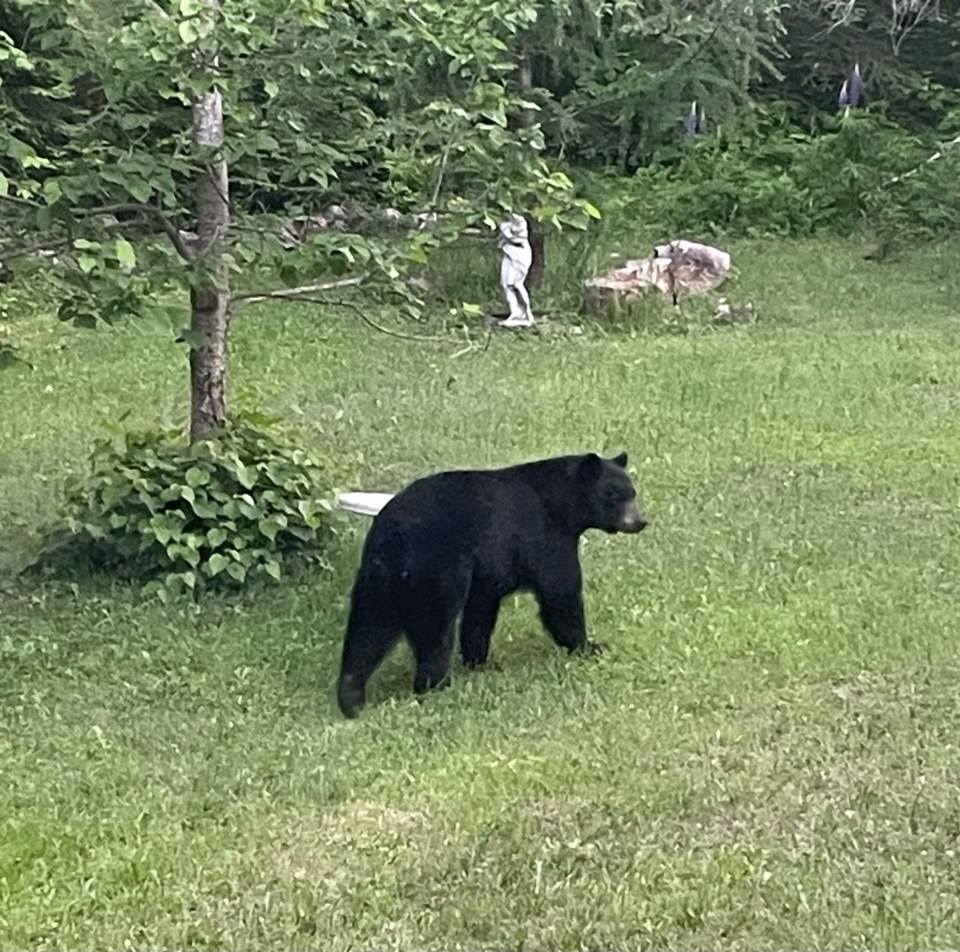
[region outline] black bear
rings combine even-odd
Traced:
[[[593,653],[601,648],[587,639],[578,548],[579,537],[588,529],[630,533],[640,532],[648,522],[637,506],[635,488],[626,471],[627,453],[608,460],[592,453],[539,460],[501,469],[447,471],[418,479],[390,500],[375,518],[366,539],[353,589],[338,686],[338,704],[345,717],[356,717],[364,705],[367,681],[402,634],[407,636],[416,658],[414,690],[419,694],[448,682],[456,618],[461,615],[460,642],[463,663],[472,668],[485,663],[502,598],[518,590],[532,590],[539,603],[542,623],[557,644],[569,650]]]

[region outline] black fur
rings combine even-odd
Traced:
[[[367,537],[353,590],[338,687],[338,703],[345,716],[356,717],[364,705],[367,681],[402,634],[407,636],[416,657],[415,693],[447,684],[455,636],[454,623],[461,614],[460,643],[464,663],[472,667],[485,663],[502,598],[516,590],[531,590],[539,601],[542,623],[557,644],[571,651],[596,652],[600,647],[587,639],[578,548],[579,537],[590,528],[611,532],[640,532],[648,522],[637,507],[635,489],[625,470],[628,456],[624,453],[610,461],[593,454],[546,459],[497,470],[447,471],[417,480],[392,499],[375,518]]]

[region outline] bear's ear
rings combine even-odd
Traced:
[[[581,475],[588,480],[595,480],[600,477],[602,470],[602,459],[595,453],[590,453],[582,458],[580,469]]]
[[[612,459],[613,463],[622,468],[626,468],[628,461],[628,455],[626,451],[625,451],[620,454]]]

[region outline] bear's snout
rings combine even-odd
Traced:
[[[648,520],[645,514],[639,511],[635,503],[632,503],[625,507],[621,515],[620,524],[620,531],[626,533],[636,533],[642,531],[648,524]]]

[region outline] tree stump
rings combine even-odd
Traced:
[[[584,285],[584,308],[587,313],[611,319],[637,301],[648,291],[654,289],[671,296],[675,305],[683,293],[705,293],[715,288],[724,281],[730,266],[730,254],[715,248],[688,241],[678,240],[656,247],[654,257],[627,260],[623,266],[603,275],[589,279]]]
[[[645,290],[630,282],[608,277],[596,277],[585,283],[584,311],[589,314],[607,319],[615,319],[625,307],[639,299]]]

